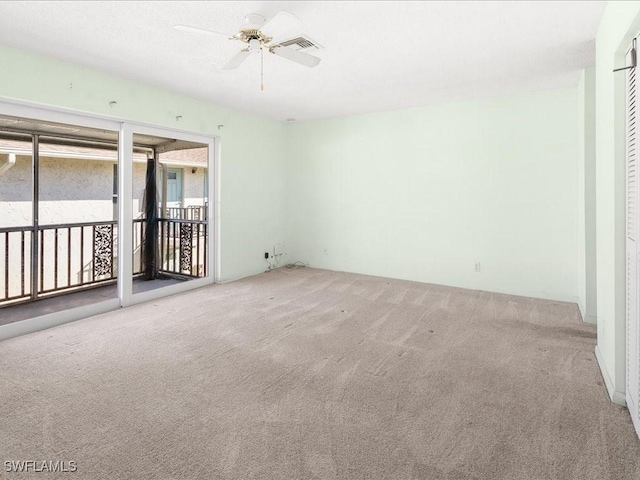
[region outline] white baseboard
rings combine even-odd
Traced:
[[[576,303],[577,303],[583,322],[595,325],[597,324],[597,316],[595,315],[590,315],[586,314],[586,310],[579,298]]]
[[[581,302],[579,298],[578,298],[576,302],[582,318],[584,322],[585,320],[586,322],[586,312],[582,302]]]
[[[633,408],[629,408],[629,412],[636,432],[637,433],[639,438],[640,438],[640,415],[636,410],[635,413]],[[627,400],[628,400],[628,404],[632,404],[633,406],[633,401],[632,399],[628,397]]]
[[[596,346],[595,351],[595,355],[599,366],[609,395],[612,402],[618,405],[626,406],[626,396],[624,392],[616,391],[612,380],[606,368],[604,361],[600,352],[599,346]]]
[[[588,315],[585,317],[583,317],[584,322],[587,323],[595,325],[597,324],[597,316],[593,315]]]
[[[268,273],[268,266],[266,263],[264,268],[259,270],[252,270],[248,271],[229,277],[221,277],[216,280],[216,283],[220,284],[224,284],[234,282],[246,278],[264,273]],[[276,268],[278,269],[282,268],[287,264],[283,263]]]

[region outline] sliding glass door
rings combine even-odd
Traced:
[[[63,321],[87,315],[213,283],[215,232],[213,225],[213,138],[142,125],[122,123],[41,109],[0,104],[0,231],[0,332],[1,338],[3,326],[40,317]]]

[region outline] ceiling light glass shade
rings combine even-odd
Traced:
[[[249,41],[249,48],[252,52],[256,53],[260,51],[260,41],[256,39],[253,39]]]

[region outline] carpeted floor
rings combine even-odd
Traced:
[[[640,445],[626,410],[609,402],[594,356],[595,328],[580,322],[576,305],[313,269],[281,270],[152,302],[0,343],[0,478],[163,479],[398,479],[619,480],[640,478]],[[55,475],[43,473],[7,473],[5,461],[77,461],[77,472]]]

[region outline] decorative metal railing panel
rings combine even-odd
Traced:
[[[176,274],[191,277],[205,277],[207,273],[207,251],[208,225],[206,221],[190,220],[181,220],[162,218],[159,221],[160,247],[160,257],[159,268],[161,272]]]
[[[113,279],[114,265],[114,224],[101,225],[94,226],[93,232],[94,252],[94,263],[93,261],[94,276],[99,276],[110,275]]]

